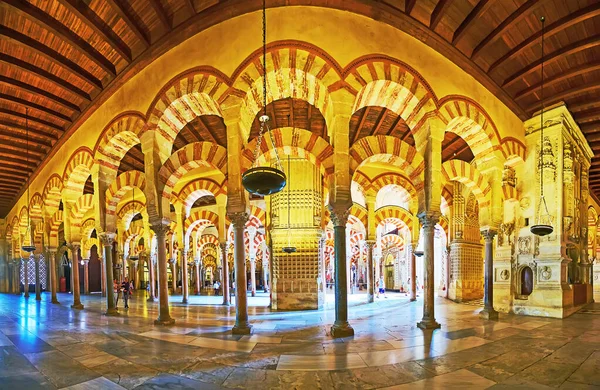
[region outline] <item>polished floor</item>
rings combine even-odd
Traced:
[[[122,309],[119,317],[102,317],[103,302],[99,296],[84,296],[82,300],[86,308],[80,312],[69,308],[72,298],[69,294],[59,294],[60,305],[49,304],[49,294],[40,302],[14,295],[0,294],[0,389],[68,388],[73,389],[184,389],[242,388],[253,389],[318,389],[391,388],[395,389],[500,388],[561,388],[572,389],[600,387],[600,306],[593,306],[564,320],[504,315],[496,322],[480,320],[476,314],[479,309],[477,305],[457,304],[441,299],[436,302],[437,319],[442,323],[442,330],[424,332],[414,326],[422,314],[422,301],[410,303],[403,294],[392,294],[371,304],[364,304],[364,293],[351,296],[350,320],[357,333],[354,338],[335,340],[329,336],[329,327],[333,320],[331,304],[323,311],[274,313],[264,306],[265,296],[250,298],[250,317],[254,327],[252,336],[238,337],[230,335],[236,309],[206,304],[219,302],[218,297],[193,297],[191,306],[177,304],[181,297],[172,297],[172,314],[178,322],[172,327],[153,326],[158,304],[147,303],[140,291],[127,312]]]

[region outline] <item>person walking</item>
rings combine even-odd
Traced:
[[[124,304],[124,308],[127,309],[129,308],[128,303],[131,292],[131,284],[128,278],[129,277],[126,277],[121,286],[121,290],[123,295]]]
[[[381,294],[387,299],[383,277],[380,277],[378,284],[379,284],[379,288],[378,295]]]

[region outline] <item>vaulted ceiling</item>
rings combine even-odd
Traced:
[[[203,30],[226,19],[260,9],[263,0],[3,0],[0,4],[0,163],[0,218],[5,216],[24,189],[26,180],[94,110],[141,68],[177,44]],[[413,35],[444,55],[478,80],[520,117],[525,120],[540,108],[540,15],[546,16],[546,83],[544,104],[549,105],[565,100],[595,151],[600,151],[600,0],[379,0],[295,0],[293,4],[337,8],[364,15],[391,25]],[[600,158],[594,159],[589,181],[593,191],[600,196]],[[387,126],[393,117],[376,110],[365,112],[356,120],[378,121]],[[29,111],[30,156],[25,158],[25,109]],[[204,137],[214,133],[205,122],[191,125]],[[288,5],[289,0],[267,0],[268,8]],[[130,165],[139,165],[140,156],[132,155]],[[283,111],[290,108],[282,103]]]

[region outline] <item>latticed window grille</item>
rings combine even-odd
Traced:
[[[28,260],[22,259],[20,270],[20,282],[25,286],[25,266],[27,266],[28,285],[35,285],[35,261],[32,255]],[[40,275],[40,282],[42,290],[47,288],[47,277],[48,269],[44,257],[40,255],[39,271]]]

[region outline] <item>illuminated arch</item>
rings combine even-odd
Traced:
[[[416,237],[415,233],[418,229],[418,222],[417,218],[404,208],[396,206],[385,206],[376,210],[375,215],[375,225],[377,226],[387,221],[396,225],[401,230],[404,226],[409,230],[411,237]]]
[[[32,220],[37,221],[41,221],[43,216],[43,201],[42,196],[37,191],[31,198],[29,203],[30,217]]]
[[[59,245],[58,240],[58,234],[60,226],[63,222],[63,210],[57,210],[52,216],[49,221],[49,225],[50,235],[49,233],[50,241],[50,246],[57,249]]]
[[[106,191],[106,203],[107,201],[106,212],[107,215],[115,215],[118,204],[122,199],[125,194],[134,188],[138,188],[140,190],[141,196],[145,199],[144,191],[146,182],[144,173],[136,170],[131,170],[123,173],[117,177]]]
[[[57,174],[53,174],[47,181],[45,185],[43,190],[42,197],[46,212],[51,215],[55,213],[58,209],[60,204],[63,187],[63,182],[61,177]]]
[[[491,190],[491,188],[486,178],[475,168],[471,165],[463,161],[457,160],[449,160],[442,164],[442,176],[444,181],[448,182],[453,181],[457,181],[463,184],[472,191],[478,202],[480,209],[488,206],[489,201],[488,194]]]
[[[132,201],[122,206],[117,215],[119,220],[123,225],[125,229],[129,229],[129,227],[135,215],[140,214],[145,218],[147,218],[147,212],[146,214],[145,204],[139,201]]]
[[[505,164],[509,166],[514,167],[520,163],[524,163],[526,159],[526,147],[524,143],[512,137],[506,137],[502,139],[501,144],[503,153],[506,159]]]
[[[182,203],[186,211],[186,215],[188,214],[195,201],[202,197],[211,195],[215,197],[221,194],[226,194],[226,189],[225,182],[219,184],[215,181],[210,179],[202,178],[187,183],[181,190],[177,196],[178,200]]]
[[[145,119],[141,113],[137,112],[128,112],[119,115],[110,122],[103,131],[101,136],[95,148],[95,159],[97,163],[104,167],[108,167],[111,173],[117,174],[121,160],[133,146],[141,143],[140,138],[145,126]]]
[[[87,212],[93,208],[94,204],[93,195],[91,194],[86,194],[80,196],[77,200],[73,206],[71,210],[71,217],[70,222],[72,229],[72,233],[79,232],[77,229],[80,228],[83,221],[83,218]]]
[[[89,148],[85,147],[81,147],[72,155],[67,164],[64,171],[62,180],[64,185],[63,196],[64,197],[69,200],[74,200],[83,194],[84,187],[87,180],[91,173],[94,162],[92,154]]]

